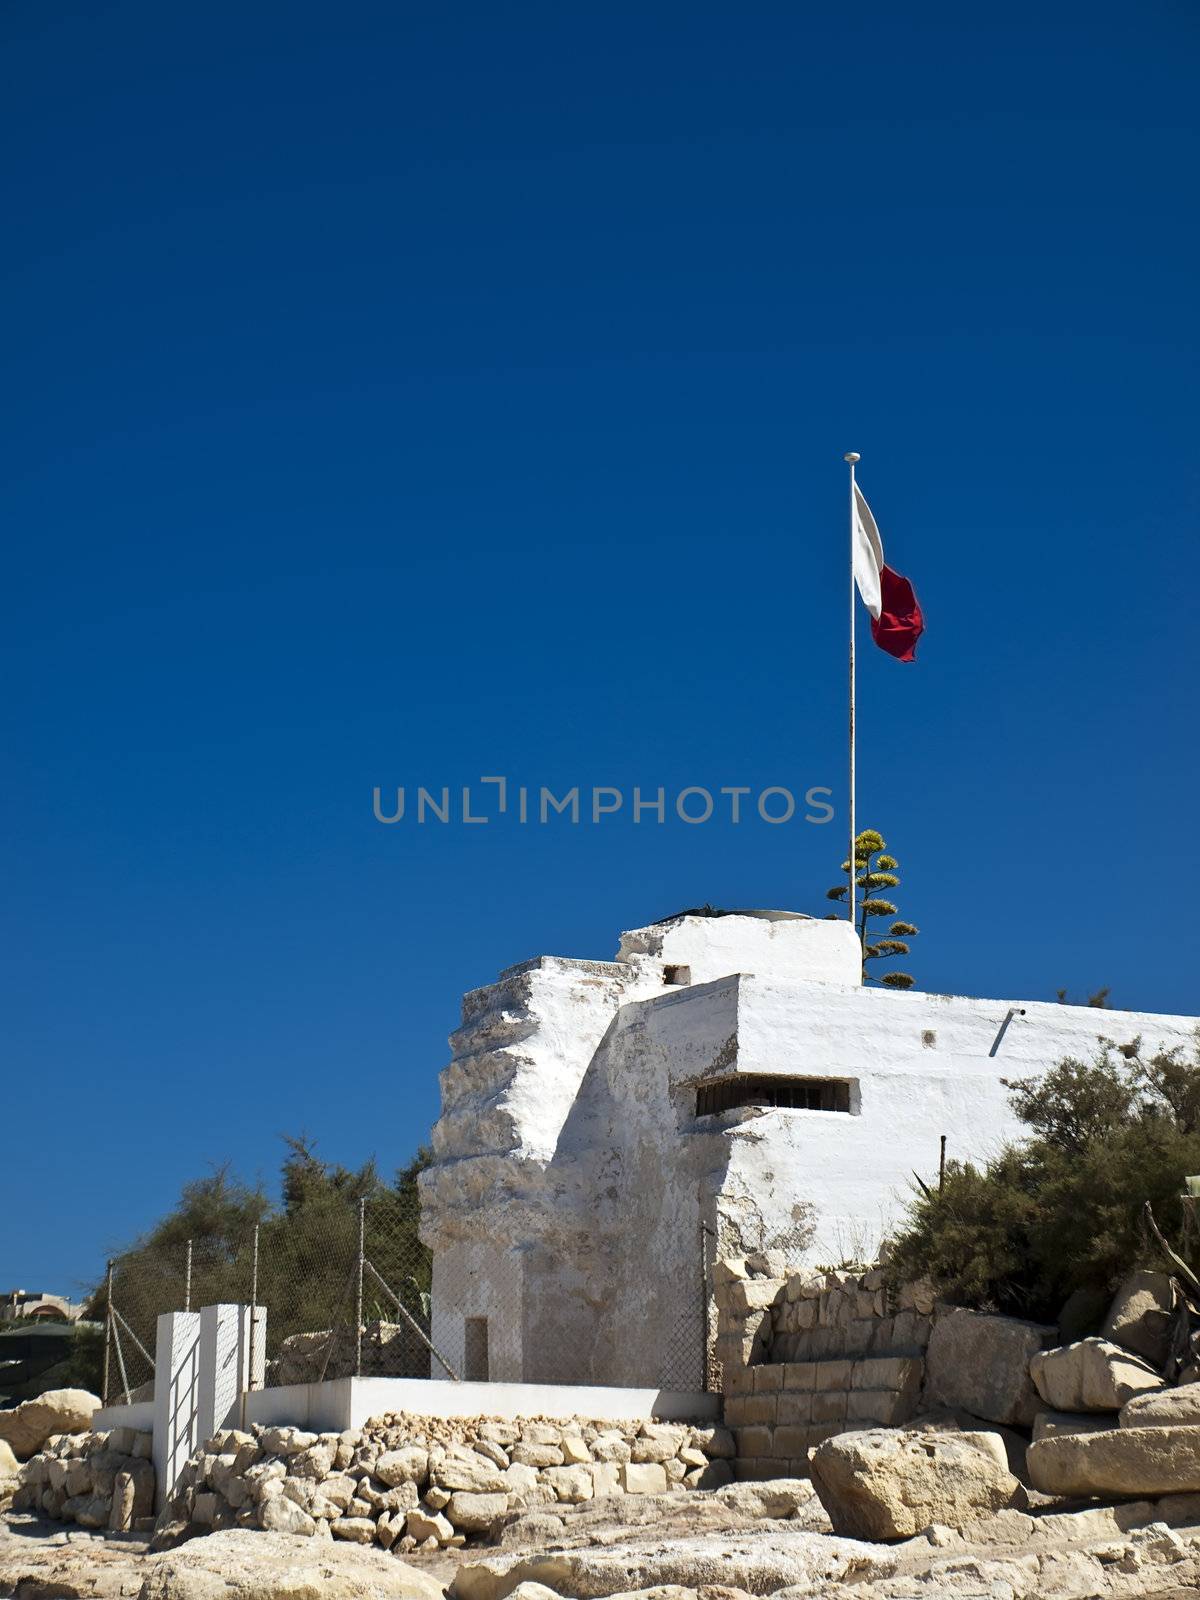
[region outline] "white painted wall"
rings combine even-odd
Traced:
[[[1091,1058],[1104,1037],[1123,1045],[1140,1036],[1145,1050],[1192,1044],[1196,1019],[862,988],[856,943],[846,922],[733,917],[681,919],[624,934],[617,963],[535,961],[466,997],[434,1142],[439,1162],[422,1177],[423,1235],[435,1251],[435,1322],[450,1340],[467,1304],[481,1313],[480,1283],[508,1337],[502,1263],[520,1260],[521,1343],[506,1343],[504,1376],[542,1383],[660,1384],[671,1361],[698,1356],[705,1310],[700,1287],[700,1225],[714,1229],[720,1250],[752,1250],[790,1241],[807,1206],[818,1214],[810,1257],[825,1262],[871,1256],[904,1207],[913,1171],[934,1175],[943,1133],[951,1158],[984,1160],[1018,1130],[1002,1079],[1041,1073],[1068,1054]],[[695,1117],[696,1087],[738,1073],[844,1078],[852,1084],[852,1114],[741,1107],[715,1117]],[[664,985],[666,966],[690,967],[690,986]]]

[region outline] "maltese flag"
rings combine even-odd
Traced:
[[[910,581],[885,564],[881,539],[876,521],[856,481],[854,485],[853,573],[861,598],[871,616],[872,637],[880,648],[901,661],[914,661],[916,644],[924,629],[924,618]]]

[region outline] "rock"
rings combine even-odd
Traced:
[[[22,1480],[20,1467],[14,1452],[6,1441],[0,1440],[0,1510],[4,1507],[15,1493]]]
[[[259,1510],[260,1527],[267,1532],[310,1536],[316,1532],[316,1521],[287,1494],[277,1494],[263,1501]],[[205,1497],[197,1496],[197,1502]]]
[[[546,1469],[543,1475],[545,1480],[554,1491],[557,1500],[570,1503],[581,1503],[593,1497],[593,1477],[589,1466],[574,1465]]]
[[[333,1461],[337,1447],[336,1440],[319,1440],[313,1445],[293,1454],[288,1469],[290,1475],[319,1482],[333,1472]]]
[[[347,1516],[334,1519],[330,1525],[331,1533],[335,1538],[363,1545],[369,1545],[375,1543],[375,1522],[368,1517]]]
[[[1058,1337],[1052,1342],[1056,1345],[1066,1345],[1096,1334],[1104,1321],[1111,1297],[1102,1291],[1091,1288],[1081,1288],[1072,1292],[1059,1310],[1057,1318]]]
[[[624,1492],[630,1494],[654,1494],[666,1492],[668,1482],[665,1470],[661,1463],[637,1463],[629,1462],[619,1464],[620,1485]]]
[[[264,1453],[272,1455],[290,1455],[298,1453],[309,1448],[317,1443],[317,1435],[292,1427],[271,1427],[263,1430],[259,1437],[259,1444]]]
[[[569,1466],[589,1463],[592,1459],[591,1453],[583,1439],[575,1435],[565,1434],[560,1447],[562,1451],[565,1464]]]
[[[1193,1383],[1133,1397],[1121,1409],[1118,1422],[1121,1428],[1200,1426],[1200,1383]]]
[[[374,1475],[387,1485],[394,1487],[403,1482],[412,1482],[420,1485],[428,1474],[429,1458],[427,1450],[417,1446],[408,1446],[400,1449],[386,1452],[379,1457],[375,1464]]]
[[[766,1519],[784,1519],[794,1516],[798,1510],[812,1502],[815,1493],[813,1484],[808,1480],[782,1478],[769,1480],[732,1483],[720,1490],[715,1497],[723,1504],[744,1515]]]
[[[111,1531],[122,1532],[128,1531],[132,1527],[135,1499],[134,1481],[131,1475],[123,1472],[117,1475],[111,1502],[108,1526]]]
[[[876,1429],[839,1435],[820,1444],[809,1459],[813,1484],[837,1533],[871,1540],[907,1538],[936,1522],[957,1527],[1009,1505],[1020,1492],[1019,1482],[1009,1471],[1002,1441],[994,1434]]]
[[[408,1513],[406,1521],[406,1533],[420,1543],[432,1537],[441,1543],[451,1538],[454,1532],[453,1526],[445,1516],[435,1512],[431,1514],[416,1508]]]
[[[483,1494],[504,1492],[507,1488],[504,1474],[492,1462],[476,1455],[472,1461],[448,1457],[430,1465],[431,1480],[441,1487],[456,1491],[466,1491]]]
[[[522,1440],[512,1446],[511,1457],[513,1462],[540,1468],[564,1464],[564,1456],[559,1444]]]
[[[490,1528],[493,1523],[508,1510],[507,1493],[481,1493],[465,1491],[458,1491],[453,1494],[446,1508],[446,1516],[454,1528],[468,1532],[483,1532]]]
[[[1070,1345],[1036,1353],[1030,1361],[1030,1373],[1037,1391],[1049,1407],[1062,1412],[1117,1411],[1135,1395],[1163,1388],[1162,1378],[1150,1366],[1113,1343],[1097,1338],[1089,1338]]]
[[[1162,1426],[1112,1429],[1088,1434],[1065,1435],[1044,1439],[1029,1446],[1027,1460],[1030,1479],[1036,1489],[1049,1494],[1113,1496],[1119,1498],[1136,1498],[1200,1490],[1200,1428]]]
[[[784,1524],[774,1531],[769,1541],[757,1536],[722,1533],[624,1543],[603,1548],[494,1555],[458,1566],[449,1593],[456,1600],[503,1600],[528,1582],[582,1600],[642,1594],[642,1600],[657,1600],[667,1587],[706,1591],[705,1600],[735,1600],[734,1590],[765,1597],[786,1589],[789,1596],[842,1593],[873,1600],[870,1590],[854,1587],[834,1590],[834,1585],[847,1573],[859,1574],[873,1552],[861,1543],[813,1534]]]
[[[925,1402],[960,1407],[991,1422],[1030,1426],[1039,1404],[1029,1374],[1031,1358],[1055,1338],[1054,1328],[1013,1318],[987,1315],[955,1307],[939,1317],[933,1326],[925,1356]]]
[[[1123,1282],[1111,1304],[1102,1331],[1103,1337],[1149,1362],[1154,1368],[1161,1368],[1167,1360],[1171,1317],[1175,1302],[1175,1292],[1171,1278],[1163,1273],[1144,1271],[1133,1274]]]
[[[99,1397],[80,1389],[61,1389],[48,1391],[11,1409],[0,1410],[0,1440],[8,1444],[18,1459],[25,1459],[37,1453],[51,1436],[84,1433],[90,1429],[93,1416],[101,1404]]]
[[[1089,1433],[1111,1428],[1115,1425],[1111,1414],[1084,1414],[1042,1410],[1035,1417],[1033,1425],[1033,1440],[1077,1433]]]
[[[724,1427],[717,1426],[709,1428],[693,1428],[692,1433],[692,1441],[709,1459],[732,1459],[736,1457],[736,1444],[732,1433]]]
[[[394,1600],[442,1600],[443,1586],[435,1577],[379,1550],[313,1540],[300,1541],[281,1535],[245,1530],[232,1530],[193,1540],[178,1549],[149,1558],[138,1600]]]

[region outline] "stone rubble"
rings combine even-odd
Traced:
[[[104,1432],[65,1434],[47,1440],[43,1449],[20,1468],[18,1488],[13,1498],[13,1509],[35,1511],[54,1520],[75,1523],[84,1528],[120,1532],[152,1530],[154,1525],[155,1471],[152,1460],[152,1434],[123,1427]]]
[[[189,1460],[161,1518],[156,1541],[163,1546],[201,1531],[250,1528],[371,1545],[399,1553],[461,1547],[469,1540],[492,1539],[513,1514],[614,1496],[658,1495],[671,1488],[714,1488],[731,1480],[734,1440],[724,1428],[684,1423],[480,1418],[448,1421],[394,1413],[340,1434],[275,1427],[220,1432]]]

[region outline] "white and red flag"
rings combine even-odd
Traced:
[[[853,486],[853,573],[860,596],[871,616],[872,637],[880,648],[901,661],[914,661],[916,643],[924,629],[924,618],[910,581],[885,564],[881,539],[876,521],[856,481]]]

